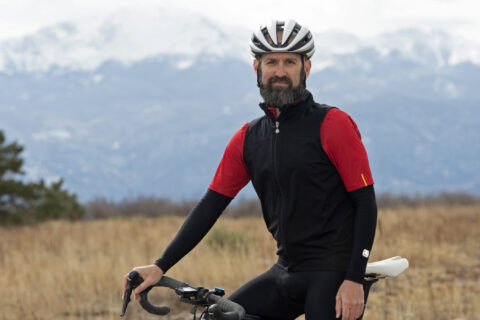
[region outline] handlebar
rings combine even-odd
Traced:
[[[213,305],[209,308],[209,312],[214,314],[216,319],[231,320],[240,320],[244,319],[245,315],[245,311],[243,307],[236,303],[232,301],[214,294],[210,294],[207,299]],[[218,306],[218,311],[216,306]]]
[[[171,309],[167,306],[156,306],[150,303],[148,299],[148,294],[152,288],[158,286],[171,288],[179,295],[182,302],[208,307],[208,312],[213,315],[216,319],[227,320],[242,320],[245,316],[245,311],[243,307],[232,301],[225,298],[221,297],[224,293],[223,289],[208,290],[201,287],[194,287],[185,282],[180,281],[167,276],[163,276],[160,281],[144,290],[140,294],[140,304],[145,310],[153,314],[160,315],[166,315]],[[123,316],[130,301],[130,297],[132,290],[139,286],[144,281],[136,270],[129,272],[127,286],[124,295],[121,317]]]

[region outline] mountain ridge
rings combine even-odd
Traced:
[[[238,26],[221,24],[197,13],[187,12],[160,6],[150,8],[141,8],[117,10],[109,15],[86,18],[78,21],[67,21],[43,28],[37,32],[18,39],[0,41],[0,72],[44,72],[56,67],[73,70],[85,70],[92,71],[109,61],[117,61],[126,65],[158,56],[170,55],[178,58],[177,68],[187,68],[201,57],[218,58],[235,58],[248,63],[252,60],[247,46],[252,31]],[[439,67],[467,62],[480,65],[480,45],[441,31],[432,31],[428,32],[412,29],[402,29],[397,31],[368,38],[361,38],[343,31],[335,30],[318,33],[313,32],[316,45],[316,53],[313,58],[314,66],[313,71],[318,71],[331,65],[342,66],[338,58],[345,54],[351,54],[370,48],[384,56],[396,52],[412,61],[423,59],[421,63],[435,67]],[[419,56],[418,51],[424,51]]]

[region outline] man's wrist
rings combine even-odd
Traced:
[[[363,274],[359,274],[347,273],[345,280],[347,280],[355,282],[359,284],[363,284],[364,279],[364,275]]]
[[[163,273],[167,273],[165,272],[169,269],[168,268],[164,261],[160,258],[156,260],[153,264],[157,266],[162,272]]]

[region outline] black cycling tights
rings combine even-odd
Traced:
[[[287,272],[284,268],[276,263],[271,269],[242,286],[228,298],[243,306],[249,316],[247,319],[278,320],[292,320],[305,313],[306,320],[331,320],[335,319],[335,298],[338,290],[345,276],[345,272],[329,271],[315,271]]]

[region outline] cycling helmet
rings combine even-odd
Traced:
[[[265,53],[277,52],[282,53],[288,52],[293,53],[297,53],[303,55],[307,60],[314,54],[314,41],[311,33],[307,27],[299,25],[295,20],[289,20],[286,22],[273,20],[269,26],[261,26],[257,32],[253,33],[250,44],[252,55],[256,57]],[[277,40],[277,31],[283,31],[282,38],[280,44]]]

